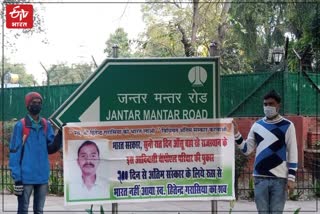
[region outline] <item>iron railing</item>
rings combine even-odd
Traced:
[[[296,176],[296,182],[297,186],[296,186],[295,190],[291,196],[291,199],[296,200],[308,199],[313,198],[317,196],[319,197],[320,189],[320,180],[317,176],[320,172],[320,168],[316,169],[308,170],[310,169],[298,169]],[[254,192],[253,185],[253,175],[252,177],[253,172],[246,169],[238,172],[238,177],[235,184],[236,194],[237,199],[244,199],[253,200],[253,190]]]
[[[59,195],[63,195],[64,188],[63,173],[63,168],[58,166],[52,166],[50,170],[49,185],[49,194]],[[14,183],[11,177],[11,173],[9,168],[6,166],[2,165],[1,168],[1,185],[0,190],[3,192],[12,193],[13,191],[13,185]]]

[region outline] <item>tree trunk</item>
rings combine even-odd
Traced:
[[[177,24],[178,29],[180,32],[182,36],[182,37],[181,41],[184,47],[185,54],[187,57],[194,56],[194,53],[191,42],[189,41],[188,40],[186,33],[182,26],[179,24]]]
[[[193,0],[193,8],[192,25],[191,38],[186,35],[186,32],[184,28],[179,24],[177,24],[178,29],[180,32],[182,36],[181,42],[183,43],[185,54],[187,57],[194,56],[196,52],[196,45],[197,35],[199,24],[199,0]]]
[[[217,47],[218,55],[220,55],[222,47],[222,46],[225,36],[227,28],[227,19],[229,10],[230,10],[232,0],[231,2],[231,0],[224,2],[220,17],[220,23],[218,27],[218,42]]]
[[[192,30],[191,41],[192,45],[194,45],[196,41],[197,37],[196,39],[199,23],[199,0],[193,0],[193,11],[192,26]]]

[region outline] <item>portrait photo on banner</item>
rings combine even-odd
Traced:
[[[87,140],[66,140],[68,151],[64,155],[64,163],[65,183],[67,184],[66,193],[68,200],[75,201],[79,200],[83,201],[100,200],[105,200],[110,198],[110,191],[109,178],[110,178],[107,161],[109,152],[109,141],[105,139],[97,139]]]

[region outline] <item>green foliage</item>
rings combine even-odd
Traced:
[[[9,192],[9,193],[13,194],[14,190],[14,185],[12,180],[12,183],[7,184],[6,187],[6,188]]]
[[[302,208],[299,208],[295,210],[294,213],[295,214],[299,214],[301,209]]]
[[[67,84],[74,83],[81,83],[87,79],[93,72],[93,68],[94,68],[93,64],[86,64],[88,63],[80,64],[75,64],[69,65],[66,63],[60,63],[62,64],[52,65],[48,70],[50,86],[51,85]]]
[[[247,166],[248,160],[247,156],[244,155],[236,145],[235,147],[235,179],[236,185],[235,187],[236,197],[238,197],[238,181],[242,172],[244,171]]]
[[[248,196],[249,200],[253,200],[254,198],[254,182],[253,178],[250,178],[249,183],[249,189]]]
[[[64,194],[63,183],[63,177],[53,176],[55,175],[50,175],[49,182],[49,193],[51,194],[58,195],[62,195]]]
[[[123,28],[118,28],[114,33],[110,35],[110,36],[106,42],[106,48],[104,49],[104,53],[107,53],[108,58],[113,56],[113,48],[111,48],[115,45],[117,45],[119,49],[118,50],[118,56],[121,57],[129,57],[132,55],[131,52],[129,44],[130,42],[128,38],[128,34],[125,32]]]
[[[138,45],[138,50],[135,54],[138,56],[147,57],[180,57],[184,56],[184,52],[183,48],[182,43],[178,42],[181,37],[175,32],[176,30],[171,26],[167,26],[162,24],[158,24],[148,29],[146,33],[142,36]]]
[[[10,193],[13,193],[14,189],[14,182],[11,176],[11,174],[9,170],[4,170],[2,175],[0,177],[0,183],[4,185],[1,185],[0,188],[0,192],[4,191],[2,190],[6,190]]]
[[[36,83],[35,78],[32,74],[27,73],[26,69],[24,65],[25,64],[13,64],[7,59],[5,59],[4,62],[4,67],[5,73],[17,74],[19,77],[18,84],[21,86],[32,86]],[[29,71],[30,73],[33,71]],[[1,79],[0,81],[1,83]]]
[[[178,30],[177,25],[179,24],[185,31],[187,35],[190,35],[191,29],[191,9],[189,3],[181,4],[176,1],[174,4],[169,4],[165,1],[158,1],[157,3],[153,3],[153,1],[146,1],[149,3],[142,6],[143,19],[146,25],[146,32],[140,36],[138,45],[139,45],[137,54],[141,56],[154,57],[180,57],[185,56],[185,51],[182,42],[181,43],[182,38],[181,34]]]
[[[238,73],[247,72],[245,73],[253,72],[253,67],[250,63],[249,59],[245,56],[244,52],[237,42],[238,41],[233,41],[235,42],[226,43],[224,47],[221,51],[221,55],[223,56],[221,59],[221,69],[222,69],[221,73],[226,74],[232,74],[236,72]]]
[[[15,126],[16,121],[4,121],[4,144],[6,148],[9,144],[13,130],[14,124]]]
[[[89,214],[93,214],[93,205],[91,205],[90,209],[86,209],[85,211]]]
[[[236,146],[235,151],[235,164],[236,172],[242,172],[247,166],[248,160],[247,156],[245,156]]]
[[[58,165],[53,169],[52,168],[51,173],[49,179],[49,192],[50,194],[59,195],[63,195],[64,193],[64,183],[62,170],[64,170],[59,166]]]
[[[252,57],[257,55],[257,50],[261,51],[261,55],[264,57],[269,50],[254,46],[257,41],[255,32],[256,29],[255,20],[247,20],[246,25],[232,16],[239,17],[247,6],[244,3],[239,10],[239,14],[234,14],[228,13],[228,2],[199,2],[198,18],[201,22],[195,23],[194,11],[195,1],[192,3],[183,3],[174,0],[173,4],[169,4],[165,1],[158,1],[154,3],[148,0],[149,4],[144,4],[142,10],[144,20],[146,24],[146,33],[141,36],[140,41],[140,55],[145,56],[168,57],[187,56],[188,41],[200,56],[209,56],[209,46],[212,40],[218,41],[218,50],[221,56],[220,61],[222,69],[222,73],[245,72],[251,72],[254,69]],[[192,44],[192,29],[193,31],[196,24],[196,40]],[[246,33],[249,29],[251,24],[251,31],[254,32],[250,34]],[[263,8],[256,12],[258,14],[265,9]],[[238,40],[242,37],[245,39],[252,38],[249,40]],[[251,17],[249,11],[245,18]],[[261,62],[260,58],[255,61]],[[259,22],[264,23],[265,19]],[[241,5],[239,3],[232,6]],[[251,58],[245,56],[249,54]],[[248,51],[250,47],[253,47]]]
[[[89,214],[94,214],[93,209],[93,205],[91,205],[90,209],[86,209],[85,211]],[[100,214],[104,214],[104,210],[102,205],[100,205]]]
[[[289,199],[294,201],[298,201],[301,196],[302,196],[303,192],[301,191],[293,191],[289,193]]]
[[[100,207],[100,214],[104,214],[104,210],[102,204]]]
[[[234,207],[236,201],[234,200],[233,200],[229,202],[229,206],[230,206],[229,210],[229,214],[231,214]]]
[[[314,186],[314,190],[315,196],[319,198],[320,196],[320,180],[316,180]]]
[[[315,149],[320,149],[320,141],[317,141],[314,146],[315,146]]]
[[[265,3],[260,1],[250,3],[238,0],[230,2],[226,1],[213,2],[213,1],[204,2],[192,1],[187,2],[173,1],[171,5],[164,1],[158,1],[156,2],[151,0],[142,6],[143,19],[146,25],[146,32],[140,36],[137,56],[169,57],[186,56],[186,43],[190,42],[194,23],[194,6],[199,2],[199,12],[198,17],[201,21],[197,23],[196,41],[190,45],[198,51],[198,55],[203,56],[208,56],[209,45],[212,40],[216,40],[219,56],[220,54],[220,63],[223,73],[263,71],[270,69],[271,65],[267,62],[269,50],[277,46],[283,46],[285,42],[285,36],[290,38],[290,42],[288,52],[288,58],[289,70],[296,70],[297,60],[293,53],[293,49],[304,50],[310,43],[315,51],[314,55],[320,55],[320,37],[319,4],[314,3],[280,2],[274,1]],[[185,36],[185,42],[181,29],[183,29]],[[228,3],[232,6],[228,10]]]
[[[285,18],[284,17],[285,5],[278,3],[247,3],[234,1],[230,11],[230,15],[235,23],[232,23],[230,31],[233,33],[233,38],[238,41],[240,50],[243,50],[245,61],[255,70],[265,70],[268,66],[267,58],[269,49],[278,46],[283,45],[285,41],[284,35],[285,31],[285,26],[282,24]]]

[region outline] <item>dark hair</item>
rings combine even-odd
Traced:
[[[78,149],[78,156],[79,158],[80,151],[84,146],[93,145],[95,146],[98,152],[98,155],[100,155],[99,149],[95,142],[91,141],[86,141],[82,143],[82,144]]]
[[[265,94],[263,98],[264,98],[264,100],[271,98],[272,98],[278,102],[276,103],[281,103],[281,98],[279,94],[274,90],[274,89],[270,91],[266,94]]]

